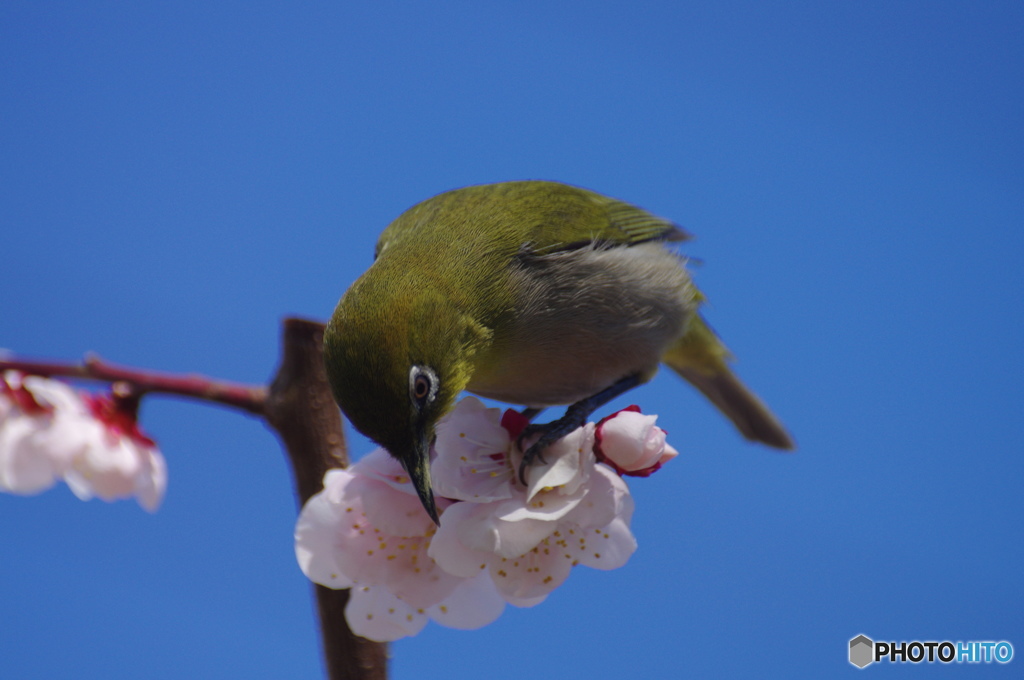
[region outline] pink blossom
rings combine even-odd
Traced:
[[[15,371],[6,371],[0,378],[0,490],[20,494],[35,494],[50,488],[64,474],[73,452],[64,444],[76,437],[75,413],[80,401],[77,395],[69,386],[53,381],[47,381],[32,390],[27,386],[23,375]]]
[[[504,609],[505,603],[497,594],[494,587],[484,573],[474,578],[462,579],[448,596],[436,604],[426,607],[415,607],[395,595],[384,586],[358,586],[352,589],[345,613],[350,629],[362,637],[380,642],[386,642],[417,634],[429,619],[453,629],[470,630],[480,628],[496,620]]]
[[[548,512],[549,503],[541,501],[539,508],[525,503],[525,493],[517,499],[480,504],[458,503],[448,509],[427,553],[451,573],[467,576],[482,569],[487,569],[499,592],[506,601],[517,606],[534,606],[564,582],[573,566],[580,564],[603,569],[613,569],[624,565],[636,548],[636,541],[629,529],[634,504],[624,481],[607,467],[596,465],[587,485],[569,501]],[[545,499],[554,499],[558,490],[543,491]]]
[[[453,411],[439,423],[436,430],[435,452],[444,452],[435,456],[431,464],[431,475],[435,492],[441,496],[456,500],[483,502],[511,498],[514,473],[509,462],[512,448],[512,436],[501,424],[501,409],[487,408],[478,398],[468,397],[458,402]]]
[[[7,371],[0,382],[0,489],[23,494],[37,493],[50,487],[59,479],[63,479],[77,496],[84,500],[97,496],[107,501],[134,496],[143,508],[153,512],[159,507],[166,489],[167,473],[165,461],[154,442],[140,431],[133,415],[119,409],[111,395],[82,395],[59,381]]]
[[[491,585],[445,572],[426,553],[436,528],[424,510],[402,467],[380,448],[346,470],[330,470],[324,478],[324,489],[305,504],[296,526],[296,553],[302,571],[313,581],[332,588],[353,588],[345,615],[354,633],[382,642],[416,634],[430,618],[454,628],[475,628],[489,623],[499,616],[504,605]],[[439,498],[438,508],[443,512],[450,502]]]
[[[354,632],[374,640],[391,640],[415,634],[431,619],[454,628],[476,628],[495,620],[506,603],[525,608],[539,603],[568,577],[575,565],[611,570],[623,566],[638,546],[630,528],[634,505],[626,483],[613,467],[599,463],[598,442],[603,438],[624,464],[642,462],[648,472],[671,456],[662,431],[650,425],[638,426],[628,418],[606,430],[589,422],[545,449],[542,459],[527,468],[525,487],[517,477],[522,454],[516,440],[525,422],[516,412],[489,408],[474,397],[466,397],[437,426],[431,472],[441,522],[438,528],[427,516],[401,465],[380,448],[347,470],[332,470],[324,477],[324,490],[306,502],[296,527],[296,553],[303,572],[314,581],[329,587],[353,589],[345,615]]]
[[[483,409],[479,400],[467,396],[438,427],[437,451],[431,472],[440,488],[457,488],[468,480],[475,484],[476,478],[463,472],[483,468],[490,460],[501,461],[505,470],[493,470],[488,477],[503,480],[501,489],[493,488],[489,498],[476,503],[456,503],[442,516],[441,526],[428,552],[446,571],[466,577],[486,568],[502,596],[517,607],[537,604],[568,577],[572,565],[594,561],[593,554],[615,555],[614,561],[606,557],[601,564],[621,566],[637,546],[628,526],[633,504],[626,485],[607,468],[595,465],[593,424],[587,424],[546,448],[543,459],[528,467],[526,489],[519,484],[515,473],[523,455],[509,434],[502,436],[498,409]],[[592,550],[588,542],[613,541],[614,546]],[[612,530],[609,526],[618,518],[623,517]]]

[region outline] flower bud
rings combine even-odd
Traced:
[[[664,463],[678,455],[677,451],[666,442],[666,432],[655,425],[658,416],[641,414],[638,406],[633,405],[601,420],[598,424],[595,435],[595,452],[599,460],[609,465],[622,475],[647,477],[660,468]]]

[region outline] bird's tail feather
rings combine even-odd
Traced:
[[[780,449],[791,450],[795,448],[794,441],[781,423],[761,400],[741,382],[728,366],[729,353],[712,329],[698,316],[694,316],[687,333],[663,356],[663,362],[700,391],[732,422],[745,438]]]

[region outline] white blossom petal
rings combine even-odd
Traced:
[[[537,493],[528,503],[524,503],[522,494],[518,494],[516,498],[501,505],[496,513],[497,518],[507,522],[515,522],[530,519],[548,522],[557,521],[573,510],[581,501],[587,493],[587,487],[577,487],[576,491],[571,495],[562,494],[560,489],[545,489]]]
[[[381,586],[361,586],[352,589],[345,610],[346,621],[353,632],[362,637],[379,642],[388,642],[418,634],[428,621],[425,611],[410,606]]]
[[[471,521],[474,514],[486,515],[487,509],[485,505],[463,502],[459,502],[450,506],[441,517],[441,524],[434,536],[428,549],[428,555],[438,563],[448,573],[465,578],[476,577],[486,566],[491,554],[487,551],[470,548],[459,539],[459,530],[465,521]]]
[[[527,516],[515,500],[485,504],[457,529],[459,540],[468,548],[494,554],[499,557],[510,557],[522,554],[533,548],[556,528],[555,522],[547,518],[541,519]],[[516,517],[511,521],[505,520],[510,516]]]
[[[99,421],[92,419],[78,423],[79,448],[70,461],[64,474],[69,487],[82,501],[97,497],[109,502],[134,496],[143,508],[152,512],[159,507],[166,489],[167,471],[165,462],[158,449],[124,434],[112,431]]]
[[[299,565],[306,577],[316,583],[335,589],[352,587],[354,583],[340,568],[335,558],[338,550],[344,549],[337,544],[341,535],[337,530],[339,521],[337,501],[331,497],[338,494],[337,486],[347,483],[346,477],[352,473],[342,470],[331,470],[325,477],[325,490],[315,495],[306,502],[301,511],[295,529],[295,550]]]
[[[55,412],[60,412],[86,414],[87,411],[78,392],[63,382],[37,376],[26,375],[20,381],[32,394],[38,402],[53,408]]]
[[[544,461],[534,461],[528,470],[526,475],[528,483],[527,500],[532,500],[535,495],[543,491],[558,489],[560,493],[568,495],[573,494],[586,482],[590,469],[594,463],[593,445],[594,439],[594,424],[588,423],[547,447],[542,454]]]
[[[158,450],[152,449],[147,449],[142,452],[143,458],[143,472],[138,481],[136,489],[136,498],[141,507],[150,512],[155,512],[161,504],[167,488],[167,466],[164,458]]]
[[[30,495],[41,492],[53,486],[61,474],[65,462],[50,455],[50,448],[40,435],[39,421],[33,417],[18,413],[9,412],[0,424],[0,490],[20,494]]]
[[[635,551],[637,547],[636,539],[630,530],[627,521],[621,518],[617,518],[605,527],[589,530],[579,530],[584,539],[570,546],[575,549],[577,563],[594,568],[604,570],[617,569],[624,565]]]
[[[427,517],[425,526],[417,520],[421,532],[405,535],[393,534],[377,526],[366,510],[363,502],[369,497],[385,508],[389,497],[398,511],[396,520],[387,522],[392,525],[407,523],[406,512],[400,506],[410,500],[416,503],[417,517],[424,514],[416,499],[381,482],[349,470],[325,475],[325,489],[308,500],[296,525],[296,553],[302,569],[310,579],[329,587],[344,587],[354,585],[382,585],[412,606],[421,608],[438,603],[453,591],[462,579],[443,570],[428,556],[427,549],[434,532],[434,524]]]
[[[7,371],[0,375],[0,485],[0,490],[21,494],[34,494],[50,488],[63,474],[70,460],[80,446],[78,425],[91,419],[76,392],[64,383],[30,376],[23,376],[15,371]],[[13,400],[15,391],[21,391],[29,401],[38,404],[37,410],[27,412]]]
[[[596,528],[606,526],[618,516],[626,516],[627,521],[632,516],[633,501],[626,483],[620,476],[603,464],[597,464],[594,468],[586,495],[565,518],[567,522],[586,528]]]
[[[436,456],[431,465],[432,484],[436,493],[447,498],[477,502],[487,502],[510,497],[514,473],[509,462],[509,452],[512,444],[509,434],[501,425],[501,409],[487,407],[476,397],[466,397],[437,425],[435,447]]]
[[[545,601],[549,593],[544,594],[536,597],[518,597],[509,593],[500,593],[505,602],[519,608],[529,608],[537,605]]]
[[[481,572],[473,578],[463,580],[455,590],[440,603],[429,608],[427,612],[430,618],[440,624],[450,628],[465,630],[477,629],[489,624],[498,618],[504,610],[505,601],[498,592],[488,573]]]
[[[108,501],[133,496],[136,478],[141,468],[137,447],[123,437],[108,436],[101,423],[94,422],[83,425],[81,434],[85,444],[73,460],[65,476],[68,485],[79,498],[86,500],[96,496]]]
[[[666,442],[664,448],[660,457],[658,463],[663,465],[679,455],[679,452],[673,447]]]
[[[375,528],[386,534],[401,536],[423,536],[433,531],[435,525],[424,509],[411,484],[404,488],[399,489],[393,486],[360,476],[355,486],[347,491],[351,494],[359,494],[366,517]]]
[[[411,486],[411,481],[400,462],[383,448],[377,448],[352,465],[348,469],[360,475],[383,482],[398,491],[415,493]]]
[[[551,535],[543,539],[530,550],[516,557],[502,557],[491,562],[490,573],[499,592],[509,601],[524,600],[536,600],[544,597],[563,583],[568,576],[574,563],[574,558],[561,544],[561,532],[557,530]]]

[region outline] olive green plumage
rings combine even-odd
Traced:
[[[662,361],[697,387],[750,438],[780,448],[792,448],[792,442],[778,421],[728,369],[729,352],[696,312],[703,298],[686,272],[683,260],[663,246],[667,242],[685,240],[689,236],[675,225],[634,206],[587,190],[553,182],[523,181],[469,187],[440,194],[409,209],[384,230],[377,245],[375,262],[341,299],[325,331],[325,363],[337,401],[356,428],[388,449],[408,470],[429,513],[435,517],[426,456],[436,423],[463,390],[535,408],[580,402],[634,375],[638,383],[651,379]]]

